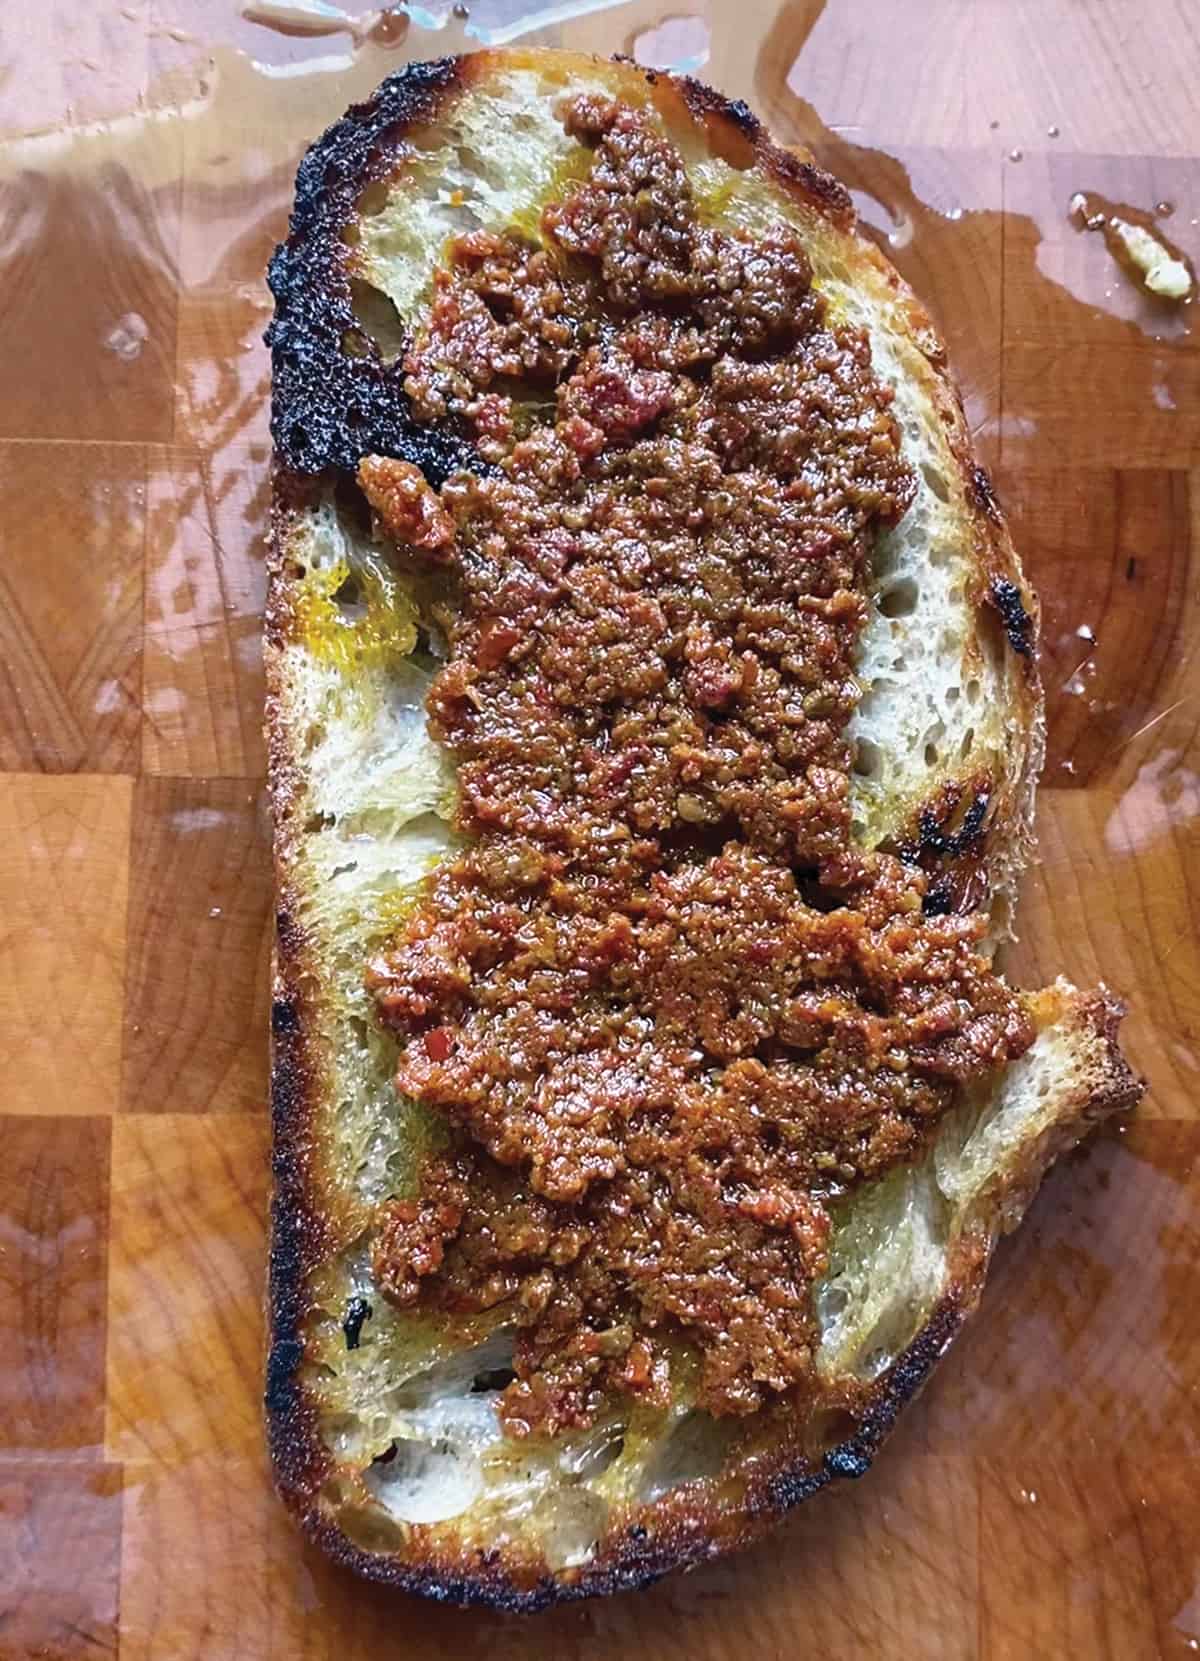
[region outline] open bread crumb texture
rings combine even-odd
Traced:
[[[367,1248],[372,1207],[386,1194],[403,1193],[439,1124],[394,1094],[395,1042],[377,1026],[363,984],[364,962],[395,928],[419,883],[452,843],[453,775],[426,728],[423,700],[439,651],[382,550],[330,500],[294,519],[281,550],[294,626],[277,668],[300,781],[284,852],[285,876],[318,972],[303,992],[319,1069],[317,1143],[329,1151],[317,1180],[334,1236],[310,1290],[304,1381],[335,1463],[323,1501],[359,1546],[400,1551],[414,1528],[533,1553],[555,1571],[587,1563],[599,1539],[632,1509],[696,1482],[736,1486],[736,1463],[754,1441],[754,1427],[712,1419],[691,1407],[685,1378],[669,1410],[621,1407],[584,1434],[521,1444],[501,1435],[493,1403],[511,1375],[512,1332],[493,1320],[468,1323],[391,1309],[371,1286]],[[970,552],[961,547],[963,481],[950,470],[943,424],[915,374],[912,329],[893,321],[884,277],[864,296],[838,235],[825,228],[809,240],[816,278],[834,313],[867,329],[878,374],[893,386],[905,452],[920,480],[915,505],[876,547],[872,609],[861,652],[862,701],[854,721],[856,830],[867,846],[883,842],[944,779],[976,764],[1012,775],[1003,728],[1005,653],[982,637],[967,588]],[[815,1293],[824,1377],[878,1378],[904,1349],[943,1295],[956,1247],[975,1228],[987,1189],[1087,1083],[1088,1054],[1050,1025],[992,1093],[966,1102],[944,1122],[929,1157],[857,1193],[839,1212],[829,1273]],[[587,163],[554,114],[557,87],[545,75],[520,69],[467,92],[436,131],[419,136],[400,180],[366,188],[352,236],[360,273],[354,295],[361,327],[393,354],[427,302],[434,266],[450,236],[478,227],[536,232],[541,206]],[[805,227],[802,209],[765,176],[709,153],[698,127],[686,158],[704,212],[755,232],[782,218]],[[342,1319],[352,1297],[371,1305],[355,1348],[348,1347]],[[499,167],[495,133],[512,133]]]

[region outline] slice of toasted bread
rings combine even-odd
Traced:
[[[864,692],[855,717],[854,832],[864,848],[895,848],[929,871],[932,908],[990,909],[994,935],[1004,934],[1028,841],[1042,741],[1035,610],[985,474],[976,465],[941,343],[928,316],[876,248],[857,233],[848,195],[809,161],[774,147],[748,111],[687,80],[563,53],[499,51],[402,70],[319,140],[301,165],[291,235],[272,263],[277,486],[267,631],[268,705],[279,900],[274,1020],[274,1186],[267,1419],[280,1490],[311,1534],[362,1573],[440,1598],[521,1608],[637,1584],[731,1548],[837,1475],[858,1475],[979,1296],[995,1239],[1016,1224],[1049,1163],[1103,1115],[1133,1104],[1140,1090],[1116,1048],[1116,1001],[1060,985],[1032,1000],[1036,1040],[1018,1062],[963,1094],[921,1159],[853,1192],[838,1209],[829,1268],[814,1292],[824,1406],[817,1413],[773,1409],[733,1422],[700,1412],[682,1386],[667,1407],[615,1406],[586,1431],[516,1442],[503,1434],[494,1407],[513,1352],[511,1316],[446,1316],[392,1307],[373,1284],[369,1249],[379,1203],[410,1184],[437,1127],[433,1115],[394,1093],[397,1044],[376,1020],[363,969],[453,841],[454,768],[427,728],[423,700],[433,671],[415,587],[358,511],[347,483],[364,454],[411,460],[436,487],[468,458],[459,437],[410,419],[398,353],[424,315],[448,237],[471,229],[536,231],[541,208],[581,159],[555,108],[565,90],[598,89],[650,113],[677,146],[712,222],[757,233],[781,221],[798,229],[831,312],[866,329],[876,374],[891,387],[916,501],[874,548],[871,612],[857,665]]]

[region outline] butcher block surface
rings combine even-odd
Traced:
[[[540,22],[516,0],[480,0],[467,20],[432,1],[423,23],[348,7],[207,0],[6,0],[0,38],[0,1282],[0,1661],[118,1655],[125,1661],[608,1661],[784,1661],[903,1657],[908,1661],[1139,1661],[1200,1651],[1200,340],[1196,308],[1147,299],[1068,211],[1080,190],[1129,205],[1190,259],[1200,259],[1200,21],[1186,0],[635,0]],[[267,1152],[267,979],[273,914],[261,727],[263,540],[269,490],[266,259],[285,227],[295,166],[308,140],[405,60],[513,37],[684,66],[756,108],[784,142],[805,144],[853,190],[863,219],[941,320],[973,427],[1041,602],[1050,741],[1038,816],[1040,842],[1008,967],[1021,982],[1105,980],[1127,998],[1126,1053],[1150,1082],[1143,1108],[1061,1163],[998,1262],[981,1311],[865,1480],[815,1499],[757,1550],[647,1592],[525,1620],[431,1607],[354,1582],[300,1540],[270,1490],[260,1412]]]

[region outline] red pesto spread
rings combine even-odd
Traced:
[[[798,235],[783,224],[757,239],[706,224],[677,153],[642,112],[588,94],[564,107],[566,128],[595,151],[590,175],[542,213],[543,243],[479,232],[457,239],[405,368],[414,418],[468,431],[494,472],[454,475],[436,495],[408,463],[370,456],[358,476],[384,530],[427,562],[450,652],[428,695],[431,728],[457,763],[464,850],[435,871],[396,937],[367,970],[381,1017],[403,1040],[397,1088],[445,1118],[449,1143],[422,1170],[416,1195],[383,1206],[373,1254],[379,1285],[392,1302],[463,1313],[506,1306],[518,1327],[514,1377],[500,1401],[509,1431],[550,1433],[588,1424],[615,1390],[662,1403],[681,1343],[699,1354],[698,1405],[716,1414],[744,1414],[813,1380],[812,1284],[827,1266],[831,1199],[918,1153],[965,1082],[1021,1053],[1033,1036],[1023,1005],[978,956],[981,916],[922,916],[925,877],[891,856],[857,851],[850,832],[848,721],[859,693],[853,672],[874,533],[900,517],[913,493],[887,391],[874,376],[864,333],[829,319]]]

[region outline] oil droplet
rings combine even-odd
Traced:
[[[132,362],[138,358],[149,335],[149,328],[144,317],[136,312],[128,312],[120,317],[104,338],[103,345],[123,361]]]
[[[1154,211],[1157,217],[1167,218],[1171,217],[1175,211],[1175,204],[1169,200],[1165,199],[1156,202]]]
[[[1056,124],[1050,124],[1047,129],[1047,135],[1053,139],[1060,137],[1060,127]]]
[[[397,7],[388,7],[381,11],[377,20],[369,30],[369,39],[377,45],[390,46],[398,44],[405,39],[409,25],[409,17]]]
[[[999,121],[995,119],[989,122],[989,128],[994,131],[998,129],[1000,124]]]
[[[1008,153],[1008,159],[1013,162],[1020,162],[1023,158],[1023,151],[1019,148],[1013,147]]]

